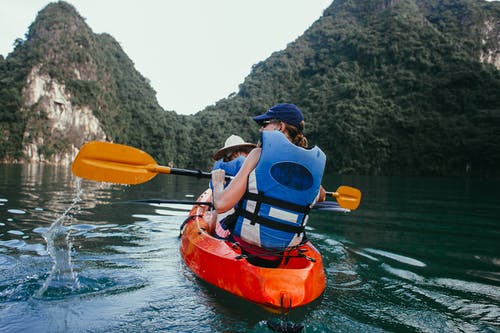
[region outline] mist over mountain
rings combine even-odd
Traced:
[[[15,49],[6,59],[0,58],[0,156],[3,161],[41,161],[69,163],[83,143],[90,140],[106,140],[135,146],[153,155],[162,165],[171,162],[180,167],[209,169],[212,154],[230,134],[239,134],[247,140],[258,140],[258,128],[250,117],[262,113],[277,102],[295,103],[303,110],[306,120],[305,133],[311,144],[320,146],[327,155],[327,171],[348,174],[463,175],[498,176],[500,172],[500,60],[500,3],[474,0],[336,0],[308,30],[285,49],[254,65],[251,72],[241,84],[237,93],[192,116],[182,116],[158,106],[154,90],[111,35],[94,33],[74,7],[64,2],[53,3],[42,9],[29,29],[25,39],[16,41]]]

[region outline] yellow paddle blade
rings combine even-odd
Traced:
[[[327,195],[332,195],[330,196],[335,197],[340,206],[348,209],[353,210],[357,209],[360,203],[361,197],[361,191],[355,188],[347,186],[340,186],[336,192],[327,192]]]
[[[150,155],[136,148],[114,143],[93,141],[85,144],[80,150],[72,164],[71,168],[73,175],[86,179],[121,184],[139,184],[148,181],[157,175],[160,168],[167,169],[160,172],[169,173],[167,167],[159,167]]]

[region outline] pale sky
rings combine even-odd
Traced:
[[[238,90],[238,86],[251,71],[251,66],[269,57],[273,52],[281,50],[301,35],[318,19],[333,0],[66,0],[75,7],[94,33],[108,33],[116,39],[134,63],[137,70],[150,81],[157,94],[158,103],[166,110],[173,110],[181,114],[193,114]],[[35,19],[37,13],[53,0],[0,0],[0,53],[5,57],[12,51],[14,42],[18,38],[24,38],[29,26]]]

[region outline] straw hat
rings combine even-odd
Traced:
[[[249,151],[256,147],[256,144],[250,143],[245,142],[240,136],[234,135],[230,135],[226,140],[223,148],[219,149],[213,156],[213,160],[218,160],[236,151],[242,150],[245,151]]]

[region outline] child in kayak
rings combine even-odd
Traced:
[[[225,189],[224,184],[225,172],[221,169],[212,171],[213,195],[214,206],[219,214],[226,212],[236,205],[235,212],[217,224],[216,231],[221,228],[231,232],[231,238],[236,241],[256,264],[271,267],[279,264],[280,253],[291,247],[301,244],[305,237],[304,231],[310,209],[314,203],[325,199],[325,192],[320,185],[326,161],[325,154],[317,147],[308,148],[308,142],[303,134],[304,118],[301,111],[293,104],[284,103],[275,105],[262,115],[253,118],[260,126],[261,137],[260,146],[251,151],[240,170]]]
[[[235,176],[241,167],[246,157],[251,150],[257,146],[253,143],[248,143],[243,140],[240,136],[234,135],[230,135],[226,140],[223,148],[214,153],[213,158],[216,162],[214,163],[213,170],[219,169],[223,169],[227,175],[231,176]]]
[[[245,142],[240,136],[232,135],[225,140],[224,147],[218,150],[214,153],[213,158],[216,161],[213,166],[213,170],[221,169],[224,170],[225,174],[231,176],[235,176],[243,164],[246,157],[251,150],[256,147],[257,144]],[[214,211],[212,211],[212,217],[208,218],[210,230],[213,230],[215,222],[221,220],[226,216],[231,214],[235,211],[231,209],[222,214],[218,214]],[[219,226],[219,234],[224,237],[228,236]],[[212,188],[212,183],[210,183],[210,187]]]

